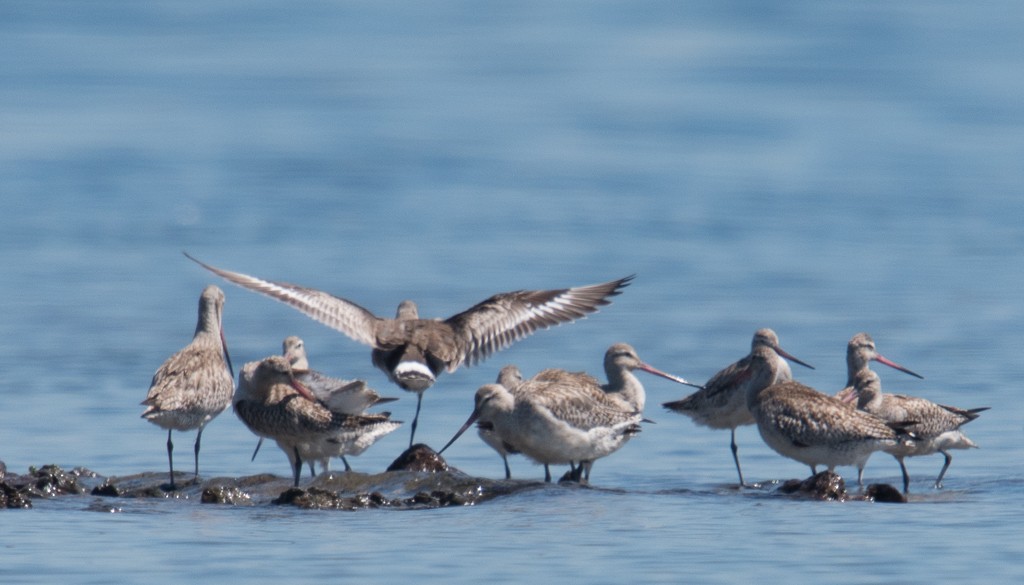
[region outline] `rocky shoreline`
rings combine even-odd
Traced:
[[[31,508],[33,500],[70,496],[96,496],[112,498],[153,498],[197,500],[202,503],[238,506],[284,505],[307,509],[357,510],[364,509],[430,509],[443,507],[476,505],[492,499],[543,488],[550,485],[537,481],[513,480],[495,480],[473,477],[450,467],[436,452],[424,445],[415,445],[405,452],[383,473],[335,472],[323,473],[301,488],[293,487],[290,479],[264,474],[236,478],[220,477],[197,481],[188,473],[175,474],[176,490],[170,490],[166,473],[150,472],[118,477],[107,477],[83,467],[65,470],[55,465],[30,467],[27,474],[11,474],[0,461],[0,509]],[[760,493],[794,498],[833,501],[868,500],[882,502],[906,502],[906,498],[893,486],[886,484],[871,484],[861,493],[849,493],[840,475],[826,471],[804,480],[792,480],[771,486],[752,486]]]

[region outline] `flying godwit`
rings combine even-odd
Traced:
[[[389,413],[354,415],[334,411],[320,401],[294,377],[287,359],[282,356],[271,356],[259,362],[250,362],[243,367],[240,377],[239,389],[234,399],[234,410],[243,423],[257,436],[274,439],[289,458],[295,486],[299,483],[303,460],[361,453],[379,438],[397,428],[401,422],[389,420]]]
[[[907,443],[909,438],[902,429],[906,425],[901,422],[889,422],[869,413],[850,408],[840,400],[792,380],[766,386],[761,379],[748,385],[747,405],[757,424],[760,434],[767,445],[780,454],[810,466],[812,474],[817,472],[817,465],[826,465],[830,472],[839,465],[855,465],[858,470],[858,484],[863,488],[863,470],[870,455],[878,449],[893,453]],[[776,374],[775,360],[767,360],[759,354],[753,354],[751,359],[756,378],[773,378]]]
[[[884,393],[877,373],[865,367],[856,374],[853,388],[859,409],[873,414],[887,421],[914,421],[905,428],[914,436],[914,441],[892,452],[899,463],[902,473],[904,494],[908,492],[910,479],[903,458],[941,453],[946,459],[935,483],[936,490],[942,488],[942,480],[952,460],[949,450],[977,448],[976,444],[961,431],[960,427],[978,417],[980,412],[989,409],[984,407],[967,410],[935,403],[924,398]]]
[[[754,381],[765,386],[792,379],[791,369],[783,357],[809,368],[813,367],[785,352],[780,346],[776,333],[767,327],[756,331],[753,337],[750,354],[716,373],[701,389],[681,400],[663,403],[667,409],[689,416],[698,424],[715,429],[731,429],[730,446],[741,487],[746,485],[738,458],[738,449],[735,438],[736,427],[754,424],[754,419],[747,407],[747,392]],[[752,367],[752,357],[755,353],[763,356],[763,363],[773,363],[774,376],[755,377]]]
[[[681,378],[661,371],[641,361],[633,347],[623,342],[610,346],[605,355],[604,362],[608,383],[603,384],[588,374],[549,368],[515,386],[514,392],[499,384],[485,385],[477,391],[474,410],[467,422],[446,445],[445,450],[477,419],[490,424],[493,432],[508,449],[518,451],[545,466],[545,481],[551,481],[549,464],[580,464],[574,468],[574,480],[588,481],[594,460],[608,455],[620,448],[627,440],[640,431],[645,393],[643,386],[632,372],[638,369],[684,384],[690,384]]]
[[[394,319],[381,318],[353,302],[321,291],[297,285],[271,281],[207,265],[185,253],[187,257],[206,269],[239,286],[263,294],[288,305],[359,342],[372,347],[371,362],[400,387],[417,394],[417,409],[411,426],[410,447],[414,440],[423,394],[443,371],[453,372],[462,365],[473,366],[494,353],[540,329],[577,320],[610,303],[609,297],[616,295],[633,280],[631,276],[604,283],[565,289],[520,291],[497,294],[460,313],[443,320],[419,318],[417,304],[409,300],[400,302]]]
[[[147,407],[141,417],[169,431],[166,443],[170,473],[170,489],[175,489],[171,434],[173,430],[184,431],[198,429],[194,445],[195,475],[198,479],[198,460],[203,427],[230,405],[233,392],[233,371],[223,332],[222,317],[225,295],[217,286],[209,285],[203,291],[199,299],[198,320],[193,340],[184,348],[170,357],[155,372],[146,399],[141,403]]]
[[[288,360],[295,378],[312,393],[314,397],[334,412],[353,415],[365,414],[368,409],[374,406],[398,400],[391,397],[382,397],[363,380],[345,380],[326,375],[310,368],[303,340],[297,336],[288,336],[282,343],[282,355]],[[309,465],[311,475],[315,477],[315,464],[319,463],[322,471],[330,471],[330,456],[340,456],[346,472],[352,469],[343,451],[338,455],[331,455],[339,450],[331,448],[333,443],[329,441],[321,451],[327,454],[323,457],[313,458],[306,456],[302,457]],[[261,437],[253,454],[254,459],[262,444],[263,438]]]

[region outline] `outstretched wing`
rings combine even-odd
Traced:
[[[468,365],[475,365],[494,353],[531,334],[539,329],[573,321],[597,311],[598,307],[610,304],[609,298],[619,294],[636,276],[632,275],[605,283],[566,289],[530,291],[523,290],[497,294],[465,311],[453,316],[446,320],[458,337],[464,348],[463,359]],[[452,369],[461,364],[450,364]]]
[[[375,332],[376,324],[382,320],[362,307],[348,300],[314,289],[288,283],[270,281],[240,273],[220,269],[204,263],[184,252],[184,255],[211,272],[234,284],[269,297],[293,307],[314,320],[343,333],[354,340],[376,348]]]

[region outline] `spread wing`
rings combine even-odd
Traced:
[[[314,289],[287,283],[270,281],[240,273],[220,269],[206,264],[184,252],[184,255],[209,271],[240,287],[262,294],[293,307],[314,320],[343,333],[354,340],[376,348],[375,331],[378,323],[382,320],[366,309],[348,300]]]
[[[618,294],[634,279],[633,275],[604,283],[566,289],[531,291],[524,290],[497,294],[446,320],[458,337],[464,348],[463,359],[468,365],[475,365],[494,353],[531,334],[539,329],[573,321],[597,311],[598,307],[610,304],[609,298]]]

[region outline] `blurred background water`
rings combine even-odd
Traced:
[[[618,453],[595,464],[591,490],[543,489],[472,508],[413,512],[312,513],[152,501],[109,501],[121,514],[90,514],[92,498],[37,502],[33,511],[3,513],[1,578],[12,583],[208,580],[414,582],[554,580],[735,583],[754,580],[888,582],[1021,581],[1022,423],[1016,399],[1022,368],[1024,205],[1024,11],[1014,2],[531,2],[211,2],[0,3],[0,303],[0,457],[14,473],[48,462],[118,475],[165,469],[164,434],[138,417],[154,369],[192,337],[198,293],[213,278],[181,256],[182,249],[218,266],[331,291],[387,316],[403,298],[416,299],[424,315],[447,317],[501,290],[571,286],[639,274],[633,286],[595,317],[529,337],[478,367],[445,376],[425,397],[418,439],[439,447],[471,412],[473,391],[509,362],[531,375],[548,366],[599,373],[607,346],[627,340],[654,366],[700,381],[747,352],[755,328],[774,327],[787,350],[818,367],[794,373],[809,385],[832,392],[845,383],[845,343],[855,332],[869,331],[885,355],[925,375],[924,382],[881,370],[885,388],[964,407],[993,407],[965,430],[983,448],[956,454],[942,492],[930,488],[942,458],[911,459],[913,505],[820,504],[736,492],[726,433],[700,428],[658,406],[688,390],[646,377],[651,426]],[[410,422],[415,402],[370,366],[369,350],[269,299],[218,282],[228,295],[224,325],[236,365],[277,352],[285,335],[304,336],[314,367],[336,375],[365,378],[383,394],[402,397],[390,410]],[[269,448],[249,462],[254,439],[229,410],[205,431],[200,471],[207,477],[289,472],[281,451]],[[804,466],[775,455],[749,426],[737,433],[746,475],[756,482],[805,476]],[[501,477],[501,460],[470,433],[445,455],[471,475]],[[380,471],[406,446],[404,428],[352,461],[358,471]],[[898,465],[882,454],[868,464],[867,481],[899,482]],[[541,478],[541,468],[513,458],[514,478]],[[183,463],[193,435],[177,437]]]

